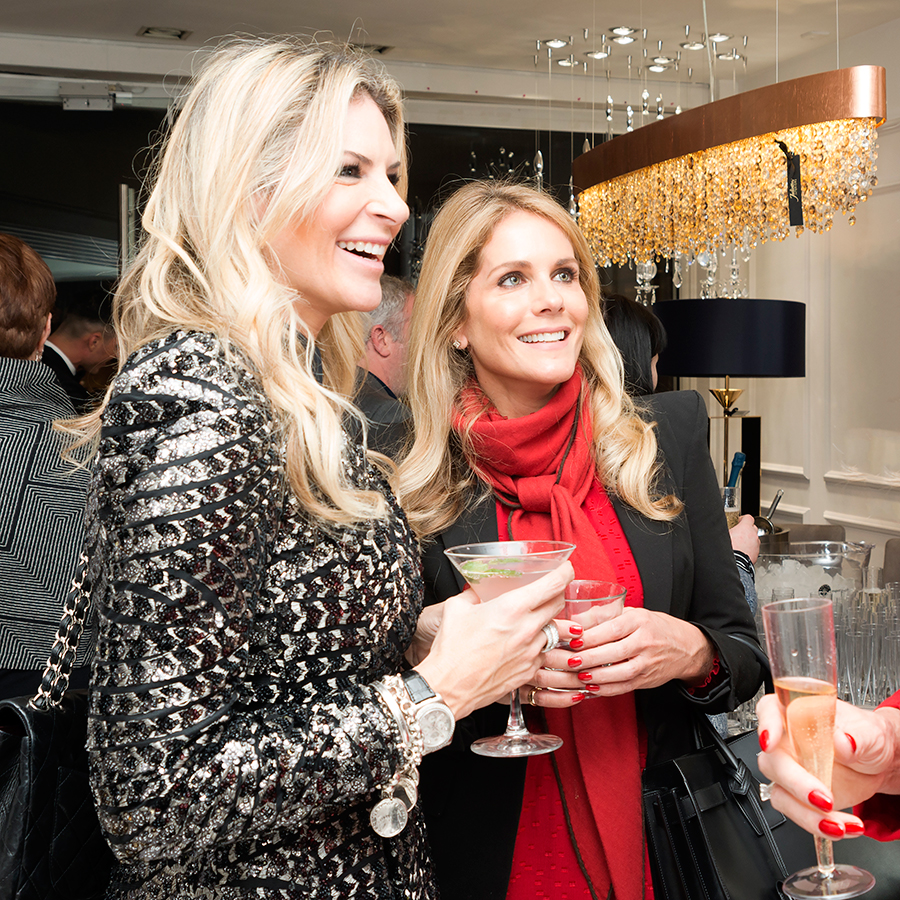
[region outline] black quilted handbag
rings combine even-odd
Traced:
[[[87,691],[66,690],[89,603],[88,593],[80,588],[86,566],[83,558],[80,574],[66,601],[65,613],[37,696],[0,701],[0,900],[100,900],[105,892],[114,858],[100,830],[88,781],[88,757],[86,749]]]

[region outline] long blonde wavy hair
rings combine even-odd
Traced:
[[[358,313],[334,314],[314,339],[294,305],[301,297],[279,279],[279,263],[267,243],[293,222],[312,219],[335,180],[342,160],[344,118],[351,102],[362,95],[372,99],[384,115],[401,162],[400,196],[406,195],[406,163],[404,123],[399,85],[368,57],[346,46],[285,39],[235,39],[214,50],[196,77],[162,151],[142,222],[147,236],[139,254],[122,279],[114,302],[121,361],[145,344],[179,329],[216,333],[226,346],[235,348],[264,389],[285,442],[287,479],[301,504],[315,516],[329,523],[349,523],[384,513],[384,500],[379,493],[357,490],[345,480],[341,416],[361,414],[345,399],[353,393],[356,365],[364,346]],[[112,386],[100,408],[77,423],[83,441],[96,441]],[[318,384],[312,367],[314,344],[321,350],[325,384]]]
[[[400,467],[398,486],[401,502],[417,534],[422,538],[441,531],[458,518],[478,479],[468,461],[477,458],[468,433],[458,434],[451,428],[452,409],[475,372],[469,354],[452,349],[454,335],[467,318],[467,289],[480,267],[482,252],[498,224],[516,210],[530,213],[554,223],[570,241],[579,265],[579,282],[587,298],[589,311],[579,360],[589,388],[593,427],[593,452],[597,473],[606,489],[649,518],[667,522],[679,514],[682,505],[674,496],[661,496],[656,488],[660,468],[654,427],[642,419],[624,389],[622,359],[602,320],[599,283],[591,252],[583,235],[567,212],[549,196],[520,184],[491,181],[469,183],[457,191],[438,212],[429,234],[410,327],[408,350],[408,397],[415,419],[415,441]]]

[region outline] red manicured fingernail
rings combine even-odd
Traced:
[[[583,634],[583,626],[576,624],[572,624],[569,627],[570,636],[571,635],[579,636]]]
[[[857,749],[857,744],[853,736],[846,732],[845,735],[849,741],[851,745],[852,751],[855,753]],[[849,825],[848,828],[849,831]]]
[[[568,662],[568,666],[572,668],[577,668],[581,666],[583,662],[581,658],[576,656],[569,658]]]
[[[762,751],[766,751],[769,741],[769,733],[766,729],[759,733],[759,743]]]
[[[569,641],[569,645],[570,649],[575,650],[581,649],[584,645],[584,640],[580,638],[576,638]]]
[[[586,695],[580,692],[572,695],[572,702],[575,703],[579,702],[585,699]]]
[[[808,796],[810,804],[824,811],[831,811],[833,808],[833,803],[824,793],[816,789],[811,791]]]
[[[818,827],[821,832],[830,837],[843,837],[845,833],[844,828],[838,823],[827,819],[823,819],[818,823]]]
[[[845,829],[847,836],[856,836],[865,834],[865,827],[863,824],[855,822],[847,822],[845,825]]]
[[[586,690],[593,693],[601,691],[600,685],[587,684],[584,686]]]
[[[577,677],[583,681],[588,681],[592,680],[592,674],[587,671],[583,672],[579,672]]]

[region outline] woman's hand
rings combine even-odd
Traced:
[[[548,654],[541,653],[547,639],[542,628],[564,609],[563,591],[574,575],[571,564],[567,562],[529,585],[510,591],[487,603],[480,603],[471,589],[445,601],[435,637],[428,654],[415,668],[443,698],[458,719],[476,709],[501,699],[513,690],[531,681]]]
[[[546,654],[544,666],[529,686],[584,692],[601,696],[611,696],[658,686],[678,678],[689,685],[703,682],[713,664],[714,650],[707,636],[691,623],[666,614],[642,609],[626,608],[621,615],[584,631],[582,644],[573,651],[556,650]],[[534,696],[534,704],[544,706],[571,706],[571,701],[538,691]],[[523,697],[529,701],[532,694],[523,692]],[[563,621],[560,634],[569,623]]]
[[[775,695],[765,695],[757,706],[759,720],[758,731],[763,752],[758,757],[760,770],[775,783],[770,794],[773,806],[812,834],[831,839],[861,835],[864,830],[861,820],[852,814],[837,811],[855,805],[877,793],[900,794],[900,710],[891,707],[874,710],[862,710],[841,701],[837,702],[834,739],[835,757],[831,790],[797,763],[784,728],[784,708]]]

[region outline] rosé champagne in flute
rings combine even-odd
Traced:
[[[836,702],[837,670],[832,601],[828,598],[815,597],[782,600],[765,605],[762,611],[768,650],[776,693],[784,707],[788,739],[792,743],[798,762],[830,789],[834,756],[834,726]],[[799,871],[785,881],[782,889],[787,896],[801,900],[826,897],[838,900],[859,896],[872,888],[876,881],[870,873],[860,868],[834,862],[832,841],[815,836],[817,866]]]

